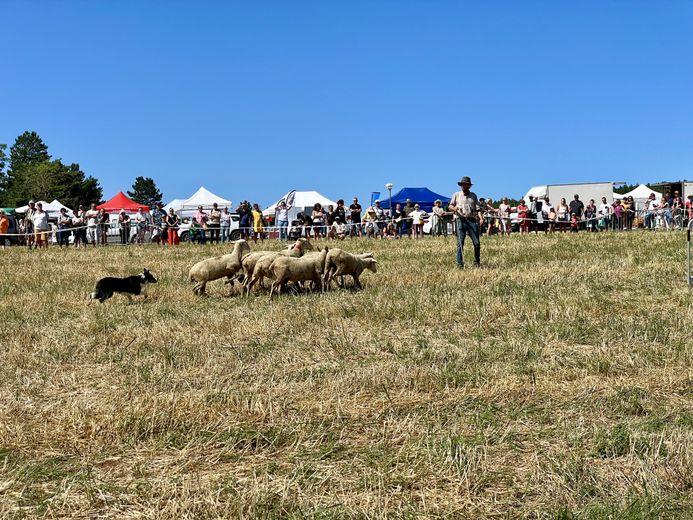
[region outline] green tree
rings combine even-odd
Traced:
[[[614,188],[613,192],[620,194],[624,194],[629,192],[636,188],[639,184],[635,183],[637,184],[630,185],[626,184],[622,185],[617,188]]]
[[[7,145],[5,144],[0,144],[0,195],[6,187],[8,181],[8,177],[6,172],[5,167],[7,163],[7,157],[6,153]]]
[[[137,176],[132,186],[132,191],[128,191],[127,193],[130,198],[138,203],[151,206],[158,202],[161,202],[163,198],[163,194],[158,189],[153,179],[148,177]]]
[[[10,150],[10,171],[17,171],[27,166],[44,162],[49,161],[51,157],[48,153],[48,148],[39,135],[33,131],[26,131],[17,137]]]
[[[84,174],[77,163],[66,165],[59,159],[51,160],[47,146],[36,132],[25,132],[18,136],[10,150],[9,170],[4,175],[0,175],[0,205],[15,206],[24,204],[30,199],[42,199],[50,201],[56,198],[68,206],[73,207],[100,201],[102,197],[102,190],[97,180]]]

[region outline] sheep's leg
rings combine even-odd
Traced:
[[[362,287],[359,279],[359,275],[355,273],[351,275],[354,281],[354,285],[358,290],[362,289]]]

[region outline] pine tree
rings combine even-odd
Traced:
[[[132,191],[127,192],[128,196],[133,200],[141,204],[152,206],[158,202],[162,202],[163,198],[163,194],[158,189],[153,179],[148,177],[137,176],[132,186]]]

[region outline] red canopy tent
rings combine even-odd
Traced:
[[[149,212],[149,207],[138,203],[129,198],[120,190],[114,197],[100,205],[97,206],[97,209],[103,209],[110,213],[111,212],[120,212],[122,209],[128,213],[135,213],[140,207],[144,212]]]

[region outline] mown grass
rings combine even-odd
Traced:
[[[75,251],[0,251],[0,517],[298,517],[428,517],[637,518],[677,518],[692,515],[693,472],[692,295],[684,285],[684,242],[681,234],[616,234],[491,238],[483,241],[484,269],[454,270],[453,238],[398,242],[356,240],[337,244],[353,251],[374,250],[380,271],[363,275],[365,290],[282,296],[271,303],[264,294],[247,299],[227,296],[227,285],[212,283],[209,298],[196,298],[184,278],[196,260],[224,251],[224,247],[160,249],[153,246]],[[102,306],[85,301],[97,277],[136,273],[146,266],[159,278],[146,301],[130,305],[118,295]]]

